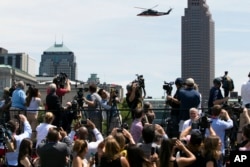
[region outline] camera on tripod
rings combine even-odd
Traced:
[[[62,73],[62,71],[58,76],[57,74],[56,80],[56,84],[60,86],[62,88],[63,88],[68,77],[66,73]]]
[[[171,95],[172,94],[173,86],[171,86],[175,83],[173,82],[169,82],[169,83],[165,81],[164,82],[163,89],[166,91],[167,95]]]

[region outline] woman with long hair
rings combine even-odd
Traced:
[[[164,139],[161,144],[159,158],[160,167],[182,167],[187,166],[193,163],[196,159],[192,152],[187,149],[183,143],[179,140],[168,139]],[[175,151],[175,148],[177,148],[182,151],[186,154],[186,157],[180,157],[176,158],[174,155]]]
[[[155,167],[156,164],[152,162],[150,162],[150,160],[146,158],[145,154],[144,153],[141,148],[135,145],[129,145],[127,148],[127,158],[130,165],[130,167]]]
[[[33,144],[32,140],[28,138],[24,138],[26,139],[23,139],[20,145],[18,157],[18,167],[34,167],[34,166],[31,159],[32,152],[32,148]]]
[[[74,143],[73,150],[72,148],[73,154],[72,167],[89,167],[93,165],[94,164],[94,160],[91,159],[89,162],[85,159],[85,156],[88,151],[88,145],[86,141],[84,140],[77,139]]]
[[[105,139],[104,152],[102,157],[101,158],[100,167],[130,167],[130,166],[126,158],[120,154],[121,150],[120,146],[114,137],[110,135]]]
[[[34,141],[36,137],[36,128],[38,124],[37,117],[38,119],[38,111],[40,106],[42,106],[42,101],[40,97],[41,97],[41,95],[38,89],[34,87],[30,86],[27,93],[26,102],[25,104],[27,108],[27,118],[31,126],[32,130],[32,134],[31,139]]]
[[[204,148],[202,154],[205,159],[205,167],[217,167],[218,163],[218,162],[220,159],[222,154],[221,151],[221,141],[219,136],[208,136],[204,141]]]

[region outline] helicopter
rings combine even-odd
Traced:
[[[159,12],[155,10],[152,9],[156,7],[159,5],[156,5],[151,8],[147,9],[147,8],[136,7],[134,8],[144,9],[144,11],[136,15],[139,16],[159,16],[168,15],[172,10],[172,8],[171,8],[166,12]]]

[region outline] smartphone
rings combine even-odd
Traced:
[[[83,125],[87,125],[87,120],[81,120],[81,124]]]

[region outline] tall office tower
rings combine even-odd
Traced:
[[[206,0],[188,0],[188,8],[185,8],[185,16],[182,16],[182,74],[183,80],[190,77],[194,79],[199,86],[199,91],[202,95],[202,104],[206,107],[208,105],[204,105],[208,99],[209,95],[209,89],[211,88],[215,73],[215,47],[214,22],[209,11],[209,7],[206,3]]]
[[[9,65],[12,67],[16,68],[25,72],[33,76],[35,76],[36,72],[35,70],[36,64],[35,60],[28,55],[29,54],[23,53],[8,53],[8,50],[4,49],[5,48],[0,48],[0,64]]]
[[[66,73],[69,79],[72,80],[76,80],[77,78],[77,65],[75,61],[75,57],[74,53],[67,48],[63,43],[61,44],[56,44],[55,42],[55,44],[43,52],[40,64],[39,71],[39,75],[48,76],[54,76],[62,72],[62,73]]]

